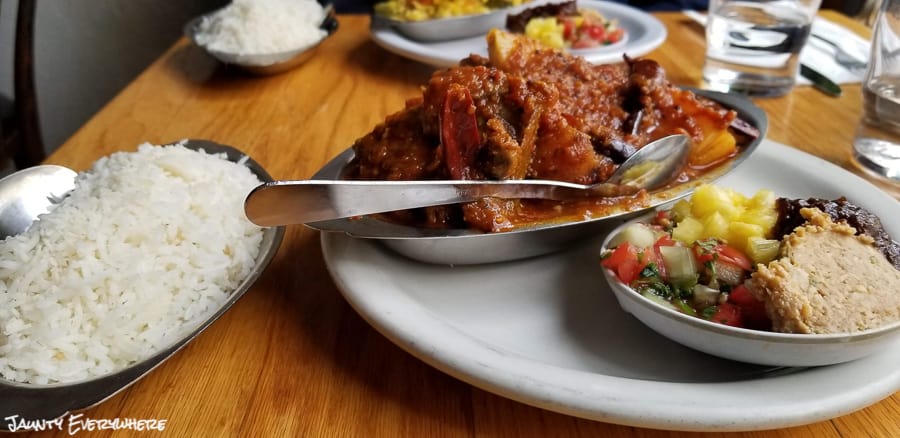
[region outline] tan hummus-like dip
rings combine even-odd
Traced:
[[[792,333],[839,333],[860,331],[877,327],[900,320],[900,273],[873,244],[873,239],[864,235],[855,235],[856,230],[845,223],[834,223],[830,216],[818,209],[804,208],[799,212],[808,221],[805,225],[798,227],[783,239],[780,258],[758,268],[748,283],[751,293],[764,303],[774,331]]]

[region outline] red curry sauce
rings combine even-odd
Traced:
[[[458,66],[434,72],[419,98],[411,99],[403,110],[390,116],[353,145],[355,157],[344,172],[347,179],[412,180],[461,179],[547,179],[589,184],[605,181],[630,154],[651,141],[674,133],[688,134],[693,141],[689,164],[676,183],[694,180],[712,166],[733,158],[739,151],[739,142],[748,138],[731,128],[738,120],[735,112],[669,83],[662,68],[655,61],[639,59],[613,65],[593,65],[577,57],[537,46],[533,42],[517,40],[504,54],[487,59],[473,54]],[[538,223],[575,221],[648,205],[650,196],[643,191],[633,196],[564,202],[486,198],[469,204],[425,208],[386,214],[387,219],[410,225],[434,228],[473,228],[489,232],[506,231]]]

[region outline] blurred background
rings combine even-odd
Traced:
[[[34,61],[37,104],[44,147],[48,154],[57,148],[107,102],[182,35],[182,28],[189,19],[227,4],[229,0],[185,0],[171,1],[149,0],[38,0],[35,15]],[[13,95],[13,46],[18,0],[0,0],[0,106],[5,112]],[[660,9],[677,10],[685,8],[705,9],[706,0],[612,0],[646,9]],[[877,5],[877,0],[824,0],[823,7],[839,10],[850,16],[863,16]],[[338,13],[368,13],[375,0],[334,0]]]
[[[171,1],[149,0],[51,0],[37,2],[35,17],[35,84],[41,129],[46,152],[52,152],[145,68],[182,35],[182,27],[190,18],[226,4],[228,0],[185,0]],[[7,104],[13,95],[13,46],[18,0],[0,0],[0,98]]]

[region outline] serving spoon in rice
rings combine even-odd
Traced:
[[[23,232],[36,220],[39,215],[47,212],[52,204],[56,203],[74,188],[76,172],[68,168],[55,165],[40,165],[18,171],[0,179],[0,239],[19,234]]]

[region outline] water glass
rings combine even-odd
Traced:
[[[799,66],[799,55],[809,36],[812,22],[822,0],[710,0],[706,29],[706,56],[703,71],[706,88],[726,92],[738,92],[755,96],[779,96],[788,93],[794,85]]]
[[[862,118],[857,130],[853,150],[854,161],[865,170],[889,182],[900,185],[900,0],[883,0],[874,25],[871,53],[867,72],[863,84],[863,111]]]

